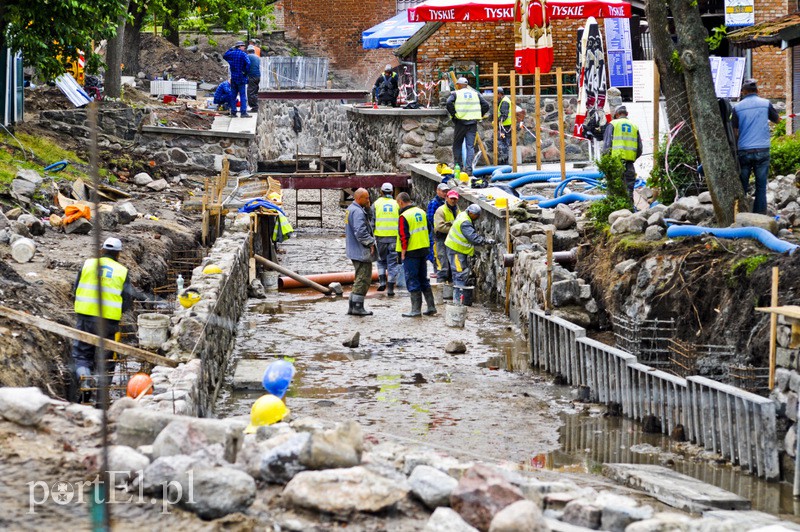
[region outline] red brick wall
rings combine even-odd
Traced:
[[[760,96],[768,98],[785,98],[787,90],[791,90],[791,85],[787,70],[788,52],[773,46],[765,46],[753,50],[752,56],[753,72],[753,77],[758,80]],[[790,12],[788,0],[755,0],[755,24],[786,15]]]
[[[417,73],[421,79],[434,79],[438,70],[446,70],[451,66],[473,61],[477,63],[483,80],[490,80],[493,68],[493,63],[497,61],[500,72],[507,72],[514,67],[514,50],[513,27],[510,23],[446,23],[424,43],[417,49]],[[576,51],[576,32],[586,21],[559,21],[553,21],[554,69],[559,66],[568,71],[574,71]]]
[[[364,50],[360,42],[362,31],[391,17],[396,14],[396,0],[331,0],[327,1],[313,0],[281,0],[286,36],[299,42],[304,50],[311,51],[323,57],[329,57],[331,68],[351,77],[355,87],[371,87],[387,63],[397,65],[397,60],[391,50],[384,49],[374,50]]]

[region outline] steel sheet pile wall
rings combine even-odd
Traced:
[[[668,434],[678,425],[682,425],[689,440],[721,455],[726,459],[767,480],[778,480],[779,474],[775,405],[771,400],[731,386],[698,376],[691,376],[684,379],[639,363],[636,356],[588,338],[584,329],[563,319],[547,315],[541,311],[533,311],[529,322],[532,365],[554,374],[559,374],[571,385],[589,387],[591,400],[606,404],[618,403],[624,415],[640,421],[648,415],[659,419],[663,433]]]

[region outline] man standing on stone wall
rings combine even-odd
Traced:
[[[230,81],[232,90],[231,105],[231,117],[236,117],[236,99],[238,94],[240,102],[240,111],[241,117],[248,117],[247,110],[247,90],[248,74],[250,66],[250,62],[245,51],[246,44],[242,41],[237,41],[234,46],[227,51],[223,57],[228,63],[230,68]]]
[[[364,305],[365,298],[372,280],[372,262],[377,255],[372,225],[369,215],[370,200],[368,190],[359,187],[354,194],[354,200],[347,209],[345,218],[346,230],[346,255],[353,263],[355,270],[355,278],[349,301],[348,315],[367,316],[374,314],[370,311],[365,310]]]
[[[258,99],[259,87],[261,76],[260,66],[261,62],[260,58],[255,52],[255,47],[251,44],[247,49],[247,53],[249,64],[247,90],[247,100],[252,111],[257,114],[258,112]]]
[[[466,78],[462,77],[456,81],[456,91],[451,94],[446,103],[446,107],[452,119],[454,126],[454,138],[452,147],[454,163],[459,165],[463,171],[470,175],[472,174],[472,165],[474,157],[474,145],[477,132],[477,122],[490,111],[490,105],[476,90],[469,86]],[[462,160],[462,145],[466,141],[466,161]]]

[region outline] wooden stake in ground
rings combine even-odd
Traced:
[[[498,143],[499,139],[498,128],[498,120],[497,111],[499,103],[498,100],[498,86],[499,82],[498,77],[498,63],[494,61],[493,66],[493,122],[493,164],[498,165]]]
[[[506,276],[505,289],[506,293],[505,302],[505,314],[510,316],[510,300],[511,278],[511,267],[506,267]],[[507,252],[512,254],[512,244],[510,236],[510,206],[507,206],[505,210],[506,232]]]
[[[540,67],[536,67],[535,72],[535,136],[536,158],[536,166],[539,172],[542,168],[541,137],[541,110],[540,106],[541,94],[541,82]]]
[[[548,316],[552,311],[552,290],[553,268],[553,231],[549,228],[546,232],[546,243],[547,249],[546,253],[547,269],[547,284],[545,298],[545,311]]]
[[[777,314],[773,312],[770,317],[770,330],[769,363],[769,388],[771,391],[774,387],[776,364],[777,338]],[[776,266],[772,268],[772,280],[771,307],[778,307],[778,296],[779,274],[779,268]]]
[[[515,71],[511,70],[509,74],[510,88],[509,87],[511,100],[509,112],[511,119],[511,148],[512,152],[511,156],[512,164],[512,172],[517,172],[517,167],[518,163],[517,156],[517,132],[516,109],[516,96]]]
[[[563,90],[562,77],[562,70],[559,66],[556,73],[557,79],[557,98],[558,112],[560,145],[560,167],[562,180],[566,179],[565,141],[564,120]]]

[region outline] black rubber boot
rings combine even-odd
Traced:
[[[394,297],[395,293],[394,290],[395,284],[394,282],[390,282],[386,285],[388,286],[387,296],[390,297]]]
[[[381,292],[385,290],[387,286],[387,276],[385,275],[379,275],[379,285],[377,289],[377,291]]]
[[[422,292],[411,292],[410,295],[412,305],[412,309],[410,313],[403,313],[402,316],[405,317],[421,317],[422,296]]]
[[[355,307],[354,296],[352,293],[349,298],[349,306],[347,314],[349,315],[353,315]]]
[[[426,290],[423,293],[427,306],[427,310],[424,311],[424,315],[428,316],[437,314],[437,310],[435,306],[435,302],[431,287]]]
[[[364,296],[358,295],[352,296],[354,308],[351,314],[357,316],[369,316],[373,315],[373,312],[369,311],[364,308]]]

